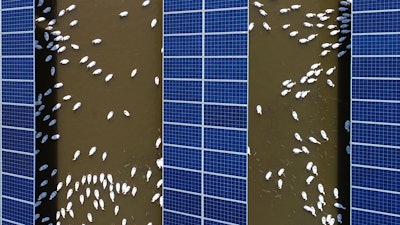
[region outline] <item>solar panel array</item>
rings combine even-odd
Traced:
[[[3,224],[34,224],[34,205],[35,199],[34,195],[35,187],[35,157],[34,153],[35,147],[35,140],[34,136],[35,126],[35,100],[34,51],[34,1],[28,1],[2,0],[0,14],[1,22],[0,29],[1,33],[0,62],[1,79],[0,84],[1,106],[0,110],[1,120],[1,135],[0,142],[1,146],[0,163],[0,170],[1,174],[0,185],[0,217]]]
[[[373,0],[354,0],[352,24],[353,33],[352,42],[352,75],[351,96],[352,100],[351,121],[351,219],[353,225],[400,224],[400,1],[394,0],[377,1]]]
[[[163,217],[163,225],[190,224],[247,224],[247,167],[248,87],[248,0],[163,0],[163,44],[164,48],[163,61],[163,150],[164,164],[163,177],[164,181],[163,194],[164,198]]]

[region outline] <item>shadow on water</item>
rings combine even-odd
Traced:
[[[51,196],[57,185],[57,172],[56,168],[58,168],[57,161],[57,142],[50,138],[57,133],[57,122],[54,126],[49,126],[49,122],[57,118],[57,112],[52,112],[52,108],[57,104],[57,93],[53,89],[51,94],[47,95],[49,88],[54,86],[56,79],[51,74],[51,67],[56,67],[57,57],[57,51],[50,51],[51,47],[45,39],[45,32],[47,32],[52,39],[50,32],[45,30],[45,27],[50,20],[56,17],[56,12],[54,10],[46,14],[41,11],[49,6],[54,9],[56,8],[56,1],[51,1],[51,3],[47,3],[40,7],[36,8],[35,17],[45,17],[47,21],[40,23],[36,23],[35,38],[43,49],[39,51],[35,50],[35,68],[36,100],[38,100],[38,95],[42,96],[41,104],[36,106],[36,112],[40,111],[40,115],[36,116],[36,133],[42,132],[42,136],[36,139],[36,180],[35,178],[36,185],[35,192],[37,206],[34,213],[41,216],[36,220],[36,224],[43,224],[56,223],[54,215],[56,214],[57,206],[57,197]],[[52,55],[52,60],[45,62],[46,56]],[[51,116],[48,120],[44,121],[44,119],[47,115]],[[47,142],[43,139],[47,135]],[[45,222],[47,217],[49,217],[49,221]],[[44,110],[39,108],[45,106]],[[44,169],[46,164],[48,167]],[[46,179],[48,183],[45,185]],[[44,96],[45,92],[47,96]]]
[[[350,66],[351,62],[350,51],[347,49],[348,53],[339,60],[338,67],[338,104],[337,108],[338,112],[338,119],[337,123],[338,127],[338,145],[337,149],[338,153],[338,161],[337,159],[338,167],[338,175],[339,173],[338,186],[340,191],[339,196],[339,202],[343,204],[347,209],[350,209],[350,156],[347,152],[346,148],[349,144],[350,138],[350,134],[346,130],[344,126],[345,122],[350,119],[350,87],[351,75]],[[347,211],[339,210],[343,217],[344,224],[350,224],[350,210],[345,210]],[[350,35],[348,35],[346,42],[342,45],[339,51],[346,50],[346,46],[350,43]]]

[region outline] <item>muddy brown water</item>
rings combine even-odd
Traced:
[[[68,188],[63,187],[54,201],[45,200],[35,211],[43,216],[50,216],[54,224],[54,213],[71,200],[75,214],[73,219],[69,216],[61,220],[63,224],[78,224],[87,223],[86,212],[92,212],[94,224],[120,224],[125,217],[129,224],[161,224],[161,209],[158,204],[150,202],[151,197],[162,190],[156,188],[156,183],[161,177],[161,172],[154,163],[161,155],[161,149],[155,149],[154,142],[161,133],[161,87],[154,86],[154,76],[161,76],[162,14],[162,0],[152,1],[149,7],[143,8],[140,1],[76,1],[53,1],[51,6],[58,11],[46,16],[50,18],[71,4],[77,5],[76,9],[57,19],[54,29],[71,36],[70,40],[59,44],[68,47],[65,52],[53,55],[53,62],[44,64],[44,58],[51,52],[43,50],[36,52],[37,93],[42,93],[57,82],[63,82],[64,86],[43,100],[46,108],[37,119],[37,130],[50,134],[59,133],[62,137],[56,142],[51,140],[42,145],[38,139],[37,168],[45,163],[50,166],[47,171],[37,173],[37,196],[44,191],[50,194],[59,181],[64,181],[68,174],[72,174],[72,181]],[[349,118],[349,57],[337,58],[337,49],[326,57],[319,57],[322,42],[337,42],[337,37],[331,37],[327,28],[306,28],[302,26],[307,12],[320,12],[327,8],[338,8],[338,1],[303,0],[295,2],[269,0],[264,2],[268,17],[262,17],[254,6],[250,6],[250,21],[256,24],[250,34],[249,89],[249,144],[252,153],[249,157],[248,206],[249,225],[274,224],[284,225],[299,224],[320,224],[320,217],[329,213],[335,216],[338,210],[333,207],[332,189],[339,186],[341,202],[348,207],[349,201],[349,181],[348,168],[349,158],[345,151],[348,135],[343,128],[344,121]],[[98,184],[81,186],[68,201],[65,194],[82,175],[103,173],[113,174],[115,182],[125,182],[138,188],[136,197],[117,195],[115,203],[111,202],[107,191]],[[306,204],[315,206],[318,199],[317,183],[322,183],[326,190],[324,213],[318,211],[316,219],[302,208]],[[299,84],[299,79],[308,71],[310,66],[319,61],[324,69],[315,84]],[[318,167],[318,176],[308,187],[304,181],[310,174],[305,168],[307,161],[313,161]],[[95,67],[103,70],[101,75],[91,75],[94,70],[78,63],[84,55],[97,62]],[[286,97],[281,96],[281,81],[291,78],[298,83]],[[93,206],[93,189],[100,189],[100,196],[105,202],[105,211],[95,210]],[[312,144],[306,140],[309,135],[322,140],[319,133],[323,128],[331,139],[319,145]],[[334,65],[338,68],[330,78],[337,85],[333,88],[327,87],[325,71]],[[301,9],[284,15],[279,14],[279,10],[292,4],[302,4]],[[299,44],[298,39],[314,33],[320,34],[315,40],[304,45]],[[292,148],[306,145],[312,154],[293,155]],[[49,128],[42,119],[47,113],[58,120],[56,126]],[[285,168],[282,190],[278,190],[276,172],[281,168]],[[86,200],[83,206],[79,204],[79,196],[90,186],[92,191],[90,198]],[[312,90],[305,99],[299,100],[293,97],[298,90]],[[43,44],[44,25],[37,24],[36,38]],[[150,168],[154,172],[148,184],[145,179],[145,173]],[[290,115],[293,109],[299,114],[300,122],[294,121]],[[77,161],[72,161],[72,156],[78,148],[82,154]],[[296,131],[303,137],[303,144],[296,141],[293,135]],[[88,151],[93,146],[97,146],[97,152],[92,157],[88,157]],[[133,165],[139,168],[134,178],[130,178],[130,171]],[[259,104],[263,106],[263,116],[257,115],[255,107]],[[55,114],[51,109],[59,101],[63,106]],[[335,24],[336,11],[324,25]],[[159,22],[154,29],[149,28],[152,18],[157,18]],[[270,181],[264,180],[265,173],[270,170],[274,172]],[[342,211],[344,224],[349,224],[349,213]],[[292,38],[287,34],[295,29],[299,31],[299,37]],[[82,102],[82,107],[74,112],[71,107],[78,101]],[[90,42],[96,38],[102,38],[102,43],[96,47]],[[49,172],[54,168],[58,169],[57,177],[49,178]],[[268,33],[262,26],[264,20],[273,28]],[[129,13],[128,17],[122,19],[117,15],[126,9]],[[299,193],[303,190],[307,192],[309,200],[305,202]],[[106,121],[106,115],[112,109],[115,115],[110,121]],[[45,187],[38,187],[43,178],[51,182]],[[113,79],[107,83],[103,79],[110,73],[114,73]],[[70,59],[68,66],[58,64],[61,59]],[[56,74],[53,78],[49,72],[52,65],[56,67]],[[69,47],[71,43],[78,44],[81,48],[77,51]],[[76,18],[79,22],[77,26],[69,27],[69,23]],[[134,67],[138,69],[137,75],[131,79],[130,74]],[[101,156],[103,152],[109,153],[106,161],[102,163]],[[62,97],[68,94],[72,95],[71,101],[63,101]],[[126,108],[132,115],[128,118],[121,112]],[[113,212],[116,204],[121,209],[116,217]],[[282,30],[282,24],[291,23],[289,30]],[[40,13],[44,6],[37,10],[37,16],[45,15]],[[307,19],[315,24],[317,19]]]

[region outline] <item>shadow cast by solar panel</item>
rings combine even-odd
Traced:
[[[57,142],[52,140],[52,136],[57,134],[57,123],[51,125],[57,118],[57,112],[53,112],[53,108],[57,102],[57,97],[56,92],[52,89],[56,81],[55,76],[51,74],[51,67],[56,68],[57,56],[57,51],[52,51],[45,38],[46,31],[51,36],[50,31],[45,30],[45,27],[51,19],[56,17],[56,1],[47,2],[42,6],[36,8],[36,18],[44,16],[47,21],[40,23],[36,23],[35,38],[42,47],[42,50],[35,49],[35,65],[36,101],[38,101],[38,95],[42,96],[41,104],[37,104],[36,108],[36,112],[40,111],[40,114],[36,116],[36,134],[41,132],[42,136],[36,139],[36,186],[35,190],[36,202],[35,213],[37,218],[35,224],[45,224],[56,223],[55,216],[57,208],[56,185],[57,187]],[[47,7],[54,9],[49,13],[45,14],[41,11]],[[52,59],[46,63],[45,60],[50,54]],[[44,139],[47,134],[47,141]],[[39,3],[36,0],[36,5]]]
[[[335,201],[339,202],[347,208],[347,210],[338,210],[338,213],[341,213],[343,217],[343,224],[350,224],[350,154],[348,154],[346,148],[349,144],[350,139],[350,135],[345,128],[344,125],[347,120],[350,120],[350,83],[351,77],[350,66],[351,62],[350,59],[351,57],[350,50],[347,50],[347,54],[346,54],[338,60],[338,84],[339,88],[338,95],[338,104],[337,108],[338,112],[337,124],[338,138],[337,149],[338,153],[337,157],[338,169],[338,179],[339,199]],[[348,33],[346,40],[340,47],[338,52],[345,50],[347,45],[350,44],[350,36]]]

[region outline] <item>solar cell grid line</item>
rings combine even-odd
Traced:
[[[0,218],[2,221],[3,217],[3,200],[2,202],[3,194],[3,185],[2,181],[3,171],[3,156],[2,129],[2,117],[3,113],[2,111],[2,107],[0,107],[0,156]],[[2,89],[3,75],[3,66],[2,39],[2,19],[3,3],[0,7],[0,101],[3,102],[2,99],[2,93],[3,87]]]
[[[35,24],[34,5],[34,1],[19,1],[5,0],[1,2],[0,11],[0,69],[1,73],[0,80],[0,99],[2,103],[0,110],[0,136],[1,134],[0,143],[1,148],[0,157],[0,219],[6,224],[35,224],[34,216],[35,212],[34,206],[35,198],[35,158],[34,154],[35,146],[35,140],[34,136],[35,126],[35,98],[34,55],[34,30]]]
[[[400,210],[399,206],[400,198],[400,150],[400,133],[399,122],[400,96],[398,91],[400,87],[399,78],[400,29],[399,22],[400,2],[393,0],[383,1],[363,0],[354,0],[352,6],[353,17],[352,22],[351,92],[351,133],[350,137],[351,153],[351,172],[350,176],[351,188],[350,202],[351,206],[351,225],[366,224],[400,224]]]
[[[217,0],[188,1],[184,0],[164,0],[163,5],[163,88],[162,92],[163,150],[165,168],[163,172],[164,185],[163,190],[164,201],[163,214],[163,224],[187,224],[194,221],[198,224],[247,224],[247,137],[248,61],[248,1],[242,0],[225,1]]]

